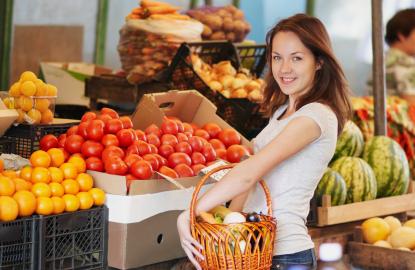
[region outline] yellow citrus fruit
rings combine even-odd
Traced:
[[[62,165],[64,163],[65,159],[64,153],[62,149],[54,148],[50,148],[47,152],[51,159],[51,163],[50,165],[54,167],[58,167]]]
[[[59,183],[55,182],[53,182],[49,184],[51,191],[51,195],[54,196],[60,197],[64,195],[65,193],[63,186]]]
[[[0,176],[0,196],[12,196],[15,192],[15,184],[13,180],[8,177],[4,176]]]
[[[45,98],[36,98],[34,108],[41,112],[42,113],[49,109],[50,103],[49,99]]]
[[[388,223],[388,224],[391,230],[391,233],[402,226],[401,222],[396,217],[392,216],[388,216],[383,219]]]
[[[2,173],[3,175],[12,179],[18,177],[18,175],[16,171],[12,170],[4,170]]]
[[[40,79],[36,79],[34,83],[35,83],[36,87],[36,96],[47,96],[47,92],[48,93],[46,84],[41,80]]]
[[[59,214],[65,211],[65,207],[66,207],[64,199],[60,197],[52,197],[51,199],[53,203],[54,208],[53,209],[53,214]]]
[[[80,202],[78,197],[72,194],[66,194],[61,198],[64,200],[65,204],[65,211],[70,212],[76,211],[78,210],[80,206]]]
[[[64,177],[62,170],[56,167],[50,167],[48,168],[51,180],[51,182],[55,182],[60,183],[63,181]]]
[[[80,202],[80,209],[84,210],[85,209],[89,209],[94,205],[94,201],[92,195],[88,192],[79,192],[79,193],[75,195],[77,196]]]
[[[7,97],[8,98],[4,98],[3,101],[5,105],[8,109],[15,109],[14,100],[15,99],[11,98]]]
[[[17,191],[26,190],[31,190],[32,184],[32,183],[25,180],[21,178],[14,178],[13,180],[15,184],[15,189],[17,193]]]
[[[35,167],[32,172],[31,178],[31,182],[34,183],[38,183],[40,182],[45,183],[49,183],[50,181],[50,176],[49,171],[47,168],[41,167]]]
[[[18,118],[16,120],[17,123],[23,123],[24,121],[25,112],[20,109],[17,109],[18,114]]]
[[[40,215],[48,215],[52,214],[54,209],[54,205],[52,199],[48,197],[38,197],[37,200],[37,204],[36,213]]]
[[[33,122],[33,124],[39,124],[41,121],[41,114],[38,110],[34,109],[32,109],[28,111],[27,114],[32,120]]]
[[[22,85],[18,82],[14,83],[10,88],[9,91],[9,95],[16,98],[20,96],[21,95],[20,90],[20,86]]]
[[[77,175],[78,175],[77,168],[73,163],[72,163],[66,162],[68,163],[64,163],[59,167],[62,171],[64,175],[64,179],[76,179]]]
[[[53,96],[53,97],[57,96],[57,88],[53,85],[50,84],[46,84],[47,88],[47,95],[49,96]]]
[[[411,227],[415,229],[415,219],[411,219],[407,221],[402,225],[406,227]]]
[[[19,213],[18,204],[12,197],[8,196],[0,196],[0,221],[6,222],[8,221],[12,221],[16,219]]]
[[[23,111],[28,112],[33,109],[33,99],[29,97],[24,96],[20,96],[18,102],[18,107],[22,109]]]
[[[72,179],[67,179],[62,182],[63,189],[64,187],[65,194],[74,194],[74,195],[78,193],[80,189],[78,182]]]
[[[86,173],[81,173],[77,176],[76,180],[78,183],[80,187],[80,191],[88,191],[93,188],[94,181],[93,180],[92,176]]]
[[[23,167],[20,171],[20,178],[21,178],[27,181],[31,181],[32,167],[30,166],[27,166]]]
[[[34,183],[31,190],[33,194],[37,197],[50,197],[51,195],[51,190],[49,185],[45,183]]]
[[[20,87],[20,91],[24,96],[29,97],[34,96],[36,92],[36,85],[31,81],[26,81],[22,83]]]
[[[94,200],[94,205],[99,206],[104,204],[105,202],[105,193],[102,189],[98,188],[92,188],[92,189],[88,191],[92,196]]]
[[[49,154],[45,151],[41,150],[36,150],[38,151],[33,152],[30,157],[30,162],[32,166],[37,167],[42,167],[47,168],[50,166],[51,162],[51,158]]]
[[[48,124],[53,122],[54,115],[53,114],[51,110],[49,109],[47,109],[47,110],[41,113],[41,118],[40,122],[43,124]]]
[[[86,163],[84,159],[82,157],[78,156],[71,156],[68,161],[68,163],[70,163],[74,164],[77,169],[77,172],[80,173],[84,173],[86,170]]]
[[[363,238],[367,243],[372,244],[380,240],[386,240],[391,230],[388,223],[383,219],[382,218],[374,217],[376,218],[371,218],[364,221],[362,225]]]
[[[32,81],[32,82],[36,81],[37,77],[34,72],[28,71],[26,71],[22,73],[20,77],[20,81],[23,82],[28,81]]]
[[[19,211],[18,215],[22,217],[31,215],[35,212],[37,203],[35,195],[29,191],[25,190],[21,190],[21,191],[16,192],[13,197],[13,199],[17,202]]]

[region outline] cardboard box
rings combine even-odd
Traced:
[[[5,105],[1,99],[0,100],[0,137],[4,135],[4,134],[7,130],[13,123],[18,117],[18,114],[16,110],[12,109],[8,109]]]
[[[92,64],[82,63],[72,63],[50,62],[41,62],[40,66],[45,82],[54,85],[58,88],[58,96],[56,102],[58,104],[73,104],[89,106],[89,98],[85,97],[85,79],[94,75],[107,74],[111,74],[113,70]]]

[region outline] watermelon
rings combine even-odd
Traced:
[[[363,158],[371,165],[375,174],[378,186],[377,190],[378,197],[383,197],[399,195],[406,193],[409,185],[409,168],[407,159],[404,151],[398,143],[389,137],[383,136],[375,136],[366,143],[363,154]]]
[[[324,174],[319,183],[315,192],[317,200],[320,206],[322,203],[322,199],[323,195],[331,195],[331,206],[341,205],[345,203],[347,193],[347,189],[345,181],[341,175],[337,172],[329,168],[328,167]]]
[[[346,183],[347,190],[346,203],[350,203],[363,201],[375,199],[377,194],[377,184],[376,180],[375,175],[372,169],[366,161],[360,158],[356,157],[342,157],[333,162],[331,168],[339,173],[344,179]]]
[[[354,156],[359,157],[362,153],[364,146],[364,138],[362,133],[358,126],[352,121],[348,121],[345,125],[342,132],[338,138],[336,146],[335,153],[333,157],[333,161],[341,157],[346,156]]]

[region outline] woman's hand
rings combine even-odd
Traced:
[[[198,256],[201,260],[205,260],[203,256],[196,248],[203,249],[200,243],[199,243],[192,237],[190,229],[190,214],[188,209],[179,215],[177,222],[178,231],[180,239],[181,245],[183,249],[187,255],[192,264],[195,266],[197,270],[201,270],[201,267],[196,260],[194,255]]]

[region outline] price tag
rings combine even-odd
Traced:
[[[211,165],[202,169],[200,172],[200,173],[204,174],[204,175],[208,173],[212,170],[218,167],[229,164],[227,161],[222,160],[218,160],[218,161]],[[209,177],[217,181],[219,181],[232,169],[226,169],[216,172]]]

